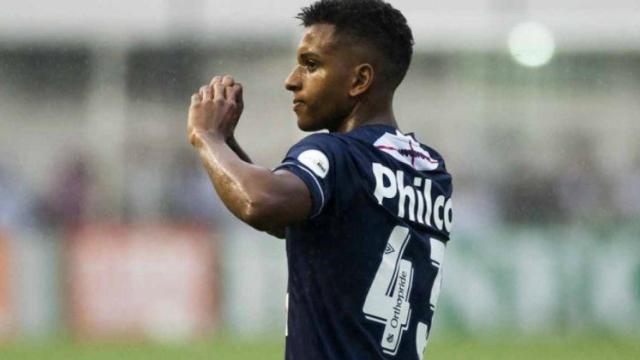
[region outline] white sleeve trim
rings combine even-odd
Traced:
[[[279,169],[284,166],[289,165],[293,165],[303,170],[310,175],[313,179],[319,190],[321,197],[321,204],[317,212],[309,218],[313,218],[320,214],[320,213],[324,207],[325,203],[325,198],[323,190],[318,180],[314,174],[309,170],[299,164],[292,162],[284,162],[274,169],[274,171]]]

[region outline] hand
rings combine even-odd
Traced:
[[[212,79],[211,84],[201,87],[199,92],[192,95],[191,100],[191,105],[189,109],[187,132],[190,143],[194,146],[198,147],[201,143],[201,137],[206,135],[220,138],[226,141],[233,138],[233,134],[243,109],[242,86],[240,83],[235,83],[234,79],[230,76],[221,77],[217,76]]]

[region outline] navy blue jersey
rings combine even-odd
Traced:
[[[310,219],[286,229],[286,243],[289,275],[287,301],[288,305],[286,359],[302,360],[421,359],[430,330],[441,282],[441,266],[452,223],[451,180],[441,156],[434,150],[418,142],[413,135],[405,135],[393,127],[385,125],[366,125],[345,134],[321,133],[310,135],[292,147],[279,167],[295,174],[308,186],[312,199]]]

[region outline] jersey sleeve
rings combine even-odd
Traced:
[[[340,153],[338,147],[337,139],[333,138],[330,134],[320,133],[308,136],[293,146],[288,152],[282,163],[273,170],[286,170],[291,172],[300,178],[306,185],[311,195],[312,201],[312,208],[310,214],[310,218],[314,218],[320,214],[332,198],[335,186],[336,172],[338,165]]]

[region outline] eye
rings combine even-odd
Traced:
[[[307,60],[304,64],[308,71],[312,72],[316,70],[317,69],[319,65],[315,61],[311,60]]]

